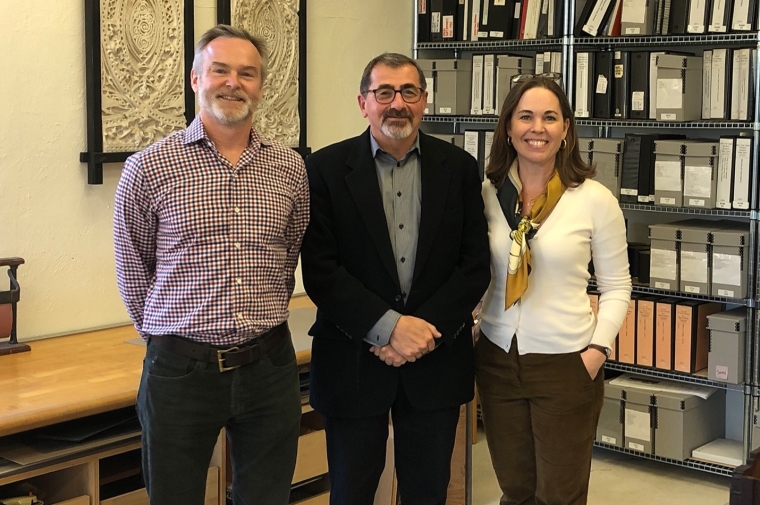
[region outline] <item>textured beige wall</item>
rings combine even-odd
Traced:
[[[129,323],[116,288],[111,235],[112,200],[120,172],[120,165],[106,166],[102,186],[87,186],[86,167],[78,162],[79,152],[86,148],[84,40],[84,3],[80,0],[30,0],[22,2],[0,1],[0,49],[3,54],[0,94],[3,98],[0,126],[0,256],[23,256],[27,262],[19,271],[22,288],[19,321],[20,338],[25,340]],[[413,5],[409,0],[370,2],[351,0],[308,0],[308,143],[315,149],[361,132],[366,125],[357,108],[355,96],[362,68],[371,57],[383,51],[411,52]],[[215,0],[196,0],[196,34],[215,24]],[[7,283],[2,272],[0,286]]]

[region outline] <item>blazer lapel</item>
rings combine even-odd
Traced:
[[[357,140],[347,160],[347,165],[352,169],[345,179],[347,185],[373,243],[377,250],[382,264],[397,286],[400,286],[392,246],[388,232],[387,222],[384,209],[369,137],[369,128]]]
[[[420,132],[422,203],[421,213],[413,282],[417,279],[432,249],[434,239],[438,231],[442,215],[445,210],[446,198],[451,174],[443,166],[446,160],[443,154],[428,142],[429,137]]]

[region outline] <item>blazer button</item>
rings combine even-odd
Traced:
[[[403,298],[402,297],[401,295],[398,295],[393,299],[397,302],[401,302]]]

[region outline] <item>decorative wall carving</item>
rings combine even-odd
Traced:
[[[263,97],[254,116],[254,126],[259,132],[290,146],[299,146],[300,122],[298,107],[299,65],[299,25],[298,12],[299,0],[232,0],[232,25],[244,28],[254,35],[265,38],[269,54],[268,76],[263,91]]]
[[[137,151],[186,126],[184,98],[185,82],[183,0],[101,0],[101,79],[103,152]]]

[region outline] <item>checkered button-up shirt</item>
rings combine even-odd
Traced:
[[[173,134],[129,158],[124,167],[115,198],[114,233],[118,287],[132,321],[141,336],[173,334],[217,345],[233,345],[247,341],[286,320],[288,302],[294,288],[294,273],[303,235],[309,219],[309,197],[307,176],[302,158],[291,149],[251,131],[249,144],[234,167],[220,155],[206,133],[198,116],[187,129]]]

